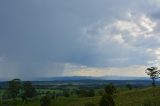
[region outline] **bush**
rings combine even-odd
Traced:
[[[84,105],[86,106],[94,106],[96,105],[90,102],[89,102]]]
[[[99,105],[102,106],[115,106],[115,104],[114,100],[112,96],[108,94],[104,94],[106,95],[103,95],[100,101]]]

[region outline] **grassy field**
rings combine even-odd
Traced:
[[[152,88],[136,89],[124,91],[120,91],[114,95],[114,99],[116,103],[116,106],[144,106],[143,104],[150,102],[152,105],[153,106],[159,106],[160,102],[160,87],[154,87],[156,88]],[[86,97],[82,98],[74,97],[67,98],[63,97],[59,97],[58,99],[52,100],[52,106],[84,106],[85,103],[90,102],[94,103],[97,106],[98,106],[101,96],[96,96],[94,97]],[[27,104],[23,105],[24,106],[40,106],[40,101],[38,98],[28,102]],[[13,101],[7,101],[7,104],[11,104],[6,106],[16,106],[13,103]],[[19,101],[17,106],[22,106],[22,103],[20,102]],[[1,104],[0,106],[2,106]]]

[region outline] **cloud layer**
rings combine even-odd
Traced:
[[[37,77],[42,77],[61,76],[65,75],[69,76],[80,75],[92,76],[99,75],[97,76],[108,75],[118,75],[132,76],[137,75],[138,71],[140,76],[144,76],[144,73],[145,67],[159,65],[160,53],[160,34],[159,29],[160,23],[159,19],[160,15],[160,2],[157,0],[136,0],[132,1],[124,0],[103,0],[99,1],[95,0],[83,0],[79,1],[71,0],[67,1],[63,0],[45,0],[47,1],[39,0],[30,1],[14,0],[8,1],[0,1],[0,43],[0,72],[2,73],[0,77],[11,78],[18,77],[26,79],[29,79]]]
[[[83,29],[84,33],[84,39],[86,39],[86,43],[88,43],[92,49],[94,53],[98,54],[96,61],[102,65],[105,63],[106,64],[110,64],[110,66],[118,66],[139,65],[146,65],[156,60],[158,60],[159,54],[157,53],[159,50],[160,38],[158,30],[158,22],[151,19],[146,15],[145,14],[141,14],[137,16],[136,15],[131,13],[132,12],[127,12],[123,20],[116,20],[112,23],[108,25],[109,24],[102,24],[106,22],[102,22],[92,26],[86,27]],[[157,63],[152,63],[155,64],[159,64]],[[106,58],[106,60],[103,59]]]

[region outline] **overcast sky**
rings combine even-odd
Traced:
[[[118,76],[145,76],[144,70],[150,66],[158,66],[160,62],[160,13],[160,0],[0,0],[0,79],[17,78],[27,79],[41,77],[64,76],[105,76],[109,75]]]

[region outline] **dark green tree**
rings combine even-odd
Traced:
[[[99,106],[115,106],[115,103],[112,95],[108,94],[104,94],[106,95],[103,95],[100,101]]]
[[[112,95],[113,95],[114,92],[115,94],[116,90],[116,89],[114,85],[110,83],[111,84],[106,85],[104,89],[107,94]]]
[[[26,81],[25,83],[24,81],[23,88],[24,91],[23,96],[25,98],[31,98],[35,97],[37,93],[35,87],[33,86],[31,81]]]
[[[14,79],[8,82],[8,87],[7,91],[9,95],[9,96],[15,100],[18,95],[19,95],[21,87],[21,83],[20,79]]]
[[[146,75],[149,75],[152,80],[152,85],[153,87],[156,86],[155,82],[156,81],[154,80],[159,78],[160,70],[159,71],[157,67],[151,67],[149,68],[148,68],[144,71],[148,74]]]

